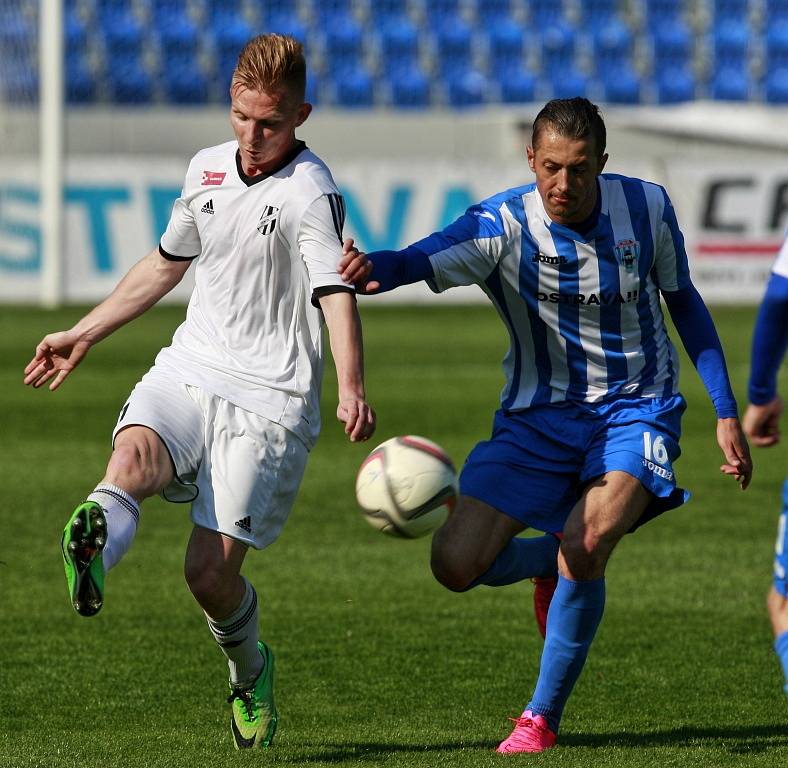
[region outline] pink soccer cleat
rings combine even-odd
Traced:
[[[542,637],[545,638],[546,634],[546,627],[548,611],[558,582],[557,576],[552,577],[534,577],[532,580],[535,586],[533,596],[534,612],[538,628]]]
[[[522,753],[537,753],[545,751],[555,745],[557,735],[549,727],[546,720],[540,715],[528,710],[519,718],[510,718],[515,724],[514,729],[508,738],[499,744],[496,750],[499,753],[509,754]]]

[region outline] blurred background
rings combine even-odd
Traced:
[[[533,118],[547,98],[585,95],[601,105],[608,127],[609,169],[665,183],[677,208],[698,286],[709,301],[757,302],[788,222],[788,0],[41,0],[0,0],[0,300],[52,303],[92,301],[106,294],[129,266],[159,240],[189,159],[197,150],[232,138],[227,118],[229,80],[240,48],[250,36],[269,31],[289,33],[305,43],[309,74],[307,99],[317,107],[301,133],[312,149],[329,163],[347,201],[347,231],[366,249],[399,247],[447,224],[473,202],[500,189],[533,180],[523,156]],[[415,287],[395,293],[391,300],[427,300],[427,292]],[[453,291],[456,301],[475,300],[481,292]],[[182,301],[189,289],[188,282],[173,297]]]

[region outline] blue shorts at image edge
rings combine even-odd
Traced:
[[[779,520],[777,538],[775,548],[774,573],[773,583],[778,593],[788,599],[788,478],[786,478],[783,487],[783,510]]]
[[[655,497],[633,529],[665,511],[679,506],[688,500],[690,494],[676,485],[673,463],[679,456],[680,420],[687,405],[682,396],[664,398],[623,397],[601,403],[563,402],[536,406],[520,411],[496,411],[491,439],[477,444],[468,457],[460,477],[460,493],[483,501],[528,526],[543,531],[558,532],[563,529],[567,516],[589,482],[610,471],[621,470],[637,478]]]

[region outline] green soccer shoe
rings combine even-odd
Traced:
[[[89,501],[79,505],[70,518],[64,529],[61,545],[65,572],[71,601],[74,608],[79,614],[86,617],[95,615],[103,606],[104,576],[102,552],[105,545],[107,528],[103,509],[95,502]]]
[[[236,749],[263,748],[271,745],[276,731],[278,717],[273,695],[274,655],[264,642],[260,641],[258,647],[265,665],[257,679],[249,688],[241,689],[231,688],[231,694],[227,700],[232,706],[231,730]]]

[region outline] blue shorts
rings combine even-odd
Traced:
[[[495,416],[491,439],[477,444],[468,457],[460,477],[460,492],[485,502],[529,527],[548,532],[561,532],[571,510],[589,483],[607,472],[619,470],[636,477],[654,498],[634,528],[665,511],[679,506],[688,500],[690,494],[676,485],[673,463],[679,456],[680,419],[687,405],[680,395],[664,398],[640,398],[624,397],[602,403],[559,402],[511,412],[498,411]]]
[[[778,528],[778,533],[775,548],[774,573],[773,582],[776,590],[783,598],[788,598],[788,479],[786,479],[783,488],[783,511],[779,519]]]

